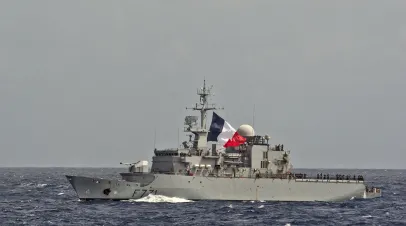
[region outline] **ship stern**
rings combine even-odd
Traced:
[[[374,198],[378,198],[382,196],[382,192],[381,188],[374,187],[370,188],[366,187],[366,189],[365,189],[363,198],[367,199]]]

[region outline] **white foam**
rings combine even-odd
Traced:
[[[264,205],[261,205],[257,208],[264,208]]]
[[[20,187],[28,187],[34,185],[33,183],[23,183],[18,186]]]
[[[149,194],[148,196],[138,199],[123,200],[123,201],[132,202],[141,202],[158,203],[163,202],[176,203],[193,202],[193,201],[181,198],[175,197],[169,197],[161,195],[157,195]]]
[[[37,184],[38,189],[39,188],[42,188],[48,185],[46,184]]]

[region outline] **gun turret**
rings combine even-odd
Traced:
[[[121,165],[125,165],[129,166],[128,169],[129,172],[148,172],[148,161],[142,160],[141,160],[134,163],[126,163],[120,162]]]
[[[142,161],[137,161],[139,162],[131,163],[126,163],[120,162],[121,165],[129,165],[130,166],[138,164],[138,163]]]

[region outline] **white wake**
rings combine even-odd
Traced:
[[[192,200],[182,199],[184,198],[173,197],[169,197],[161,195],[157,195],[149,194],[148,196],[138,199],[123,200],[123,201],[132,202],[141,202],[158,203],[163,202],[174,203],[178,203],[193,202]]]

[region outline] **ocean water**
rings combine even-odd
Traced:
[[[118,173],[126,170],[118,168],[109,169],[93,168],[0,168],[0,225],[292,225],[406,225],[406,170],[316,170],[304,169],[299,171],[314,175],[318,172],[334,174],[338,173],[347,174],[363,174],[368,182],[383,189],[383,194],[381,198],[366,200],[351,200],[340,202],[289,202],[233,201],[191,201],[178,198],[158,196],[149,196],[140,200],[120,201],[79,201],[74,191],[64,176],[66,174],[118,178]]]

